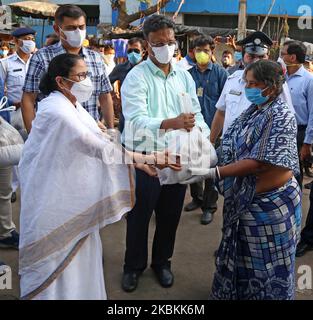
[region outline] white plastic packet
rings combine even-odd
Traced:
[[[0,116],[0,167],[4,167],[16,165],[19,163],[21,156],[24,142],[21,136],[17,130],[8,123]]]
[[[183,184],[192,177],[192,172],[196,172],[200,175],[199,180],[200,181],[205,179],[205,175],[210,167],[214,167],[217,163],[217,158],[215,150],[208,137],[198,127],[194,127],[189,133],[185,130],[176,130],[171,132],[170,134],[167,148],[170,153],[180,155],[182,170],[180,171],[174,171],[169,168],[158,170],[158,175],[161,185],[170,184],[175,184],[179,183]],[[187,94],[182,94],[181,99],[182,109],[184,113],[192,113],[192,102],[190,96]]]

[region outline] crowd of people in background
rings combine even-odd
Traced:
[[[301,233],[302,207],[303,164],[311,161],[313,137],[313,68],[304,43],[294,40],[286,41],[279,49],[279,57],[271,57],[271,48],[277,46],[265,33],[258,31],[237,42],[234,36],[225,38],[200,35],[189,41],[185,57],[174,34],[174,22],[163,16],[153,15],[145,20],[142,38],[136,37],[124,41],[86,39],[86,12],[74,5],[62,5],[55,13],[54,33],[47,36],[43,48],[36,48],[36,31],[26,26],[13,31],[11,41],[0,43],[0,98],[7,96],[9,106],[15,106],[15,111],[0,111],[0,123],[5,120],[17,129],[26,143],[19,166],[0,166],[0,248],[20,249],[19,264],[21,295],[23,299],[106,299],[102,261],[102,248],[99,230],[106,225],[117,221],[127,214],[125,259],[121,286],[125,292],[135,291],[148,262],[148,228],[153,211],[157,220],[153,241],[151,266],[161,286],[167,288],[175,284],[171,264],[175,246],[175,238],[182,211],[202,210],[201,225],[211,224],[218,207],[219,194],[224,197],[221,242],[215,253],[216,269],[210,295],[211,299],[295,299],[295,260],[313,249],[313,187],[311,183],[309,211]],[[218,165],[206,172],[205,178],[190,185],[191,202],[183,207],[187,186],[182,184],[161,185],[157,177],[157,169],[168,167],[175,171],[181,170],[180,163],[159,165],[158,158],[170,157],[163,141],[174,130],[191,130],[198,126],[217,150],[219,160]],[[12,216],[12,203],[16,201],[16,190],[21,187],[20,235],[16,229]],[[135,166],[135,172],[127,163],[117,164],[110,162],[110,150],[127,156]],[[185,113],[178,98],[182,92],[192,100],[192,112]],[[153,144],[148,138],[143,150],[138,142],[147,138],[145,129],[159,138]],[[222,42],[225,48],[217,60],[216,46]],[[92,263],[94,272],[87,272]],[[160,129],[166,134],[157,135]]]

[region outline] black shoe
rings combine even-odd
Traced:
[[[201,224],[206,225],[210,224],[213,220],[213,214],[211,210],[207,210],[203,211],[203,213],[201,217]]]
[[[201,203],[198,201],[193,199],[190,203],[185,206],[184,210],[187,212],[193,211],[201,207]]]
[[[16,201],[17,197],[16,196],[16,192],[13,192],[11,198],[11,203],[17,202]]]
[[[12,248],[18,250],[19,248],[19,234],[14,230],[10,233],[12,234],[8,237],[0,240],[0,248]]]
[[[169,267],[162,267],[154,269],[153,270],[161,286],[165,288],[168,288],[172,286],[174,282],[174,276]]]
[[[313,245],[310,245],[302,241],[298,244],[296,252],[296,257],[301,257],[305,255],[308,251],[312,251],[313,249]]]
[[[140,274],[141,273],[135,272],[124,272],[122,279],[122,289],[126,292],[130,292],[135,291],[138,285],[138,281]]]

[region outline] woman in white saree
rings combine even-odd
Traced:
[[[48,72],[41,81],[40,90],[48,96],[38,104],[38,111],[32,125],[32,130],[26,142],[19,167],[21,184],[20,249],[19,266],[21,293],[22,299],[106,299],[102,260],[102,247],[99,230],[106,225],[120,220],[123,215],[131,210],[134,204],[134,188],[132,167],[126,164],[136,157],[136,161],[153,163],[156,156],[130,155],[107,135],[101,131],[96,122],[80,104],[90,98],[92,87],[85,62],[79,55],[63,54],[51,60]],[[150,167],[144,164],[137,164],[144,170],[151,172]],[[179,165],[172,165],[173,169],[179,170]]]

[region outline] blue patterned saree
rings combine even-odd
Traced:
[[[260,195],[256,193],[256,178],[253,174],[243,177],[228,177],[219,182],[219,189],[224,198],[222,238],[216,260],[216,272],[214,277],[211,295],[211,299],[228,300],[289,300],[294,298],[295,290],[295,253],[301,226],[301,193],[297,181],[293,178],[282,187]],[[225,134],[219,153],[219,165],[223,166],[244,159],[252,159],[292,170],[295,176],[299,172],[299,168],[296,139],[297,131],[297,124],[294,116],[283,102],[277,100],[260,109],[254,105],[250,106],[232,125]]]

